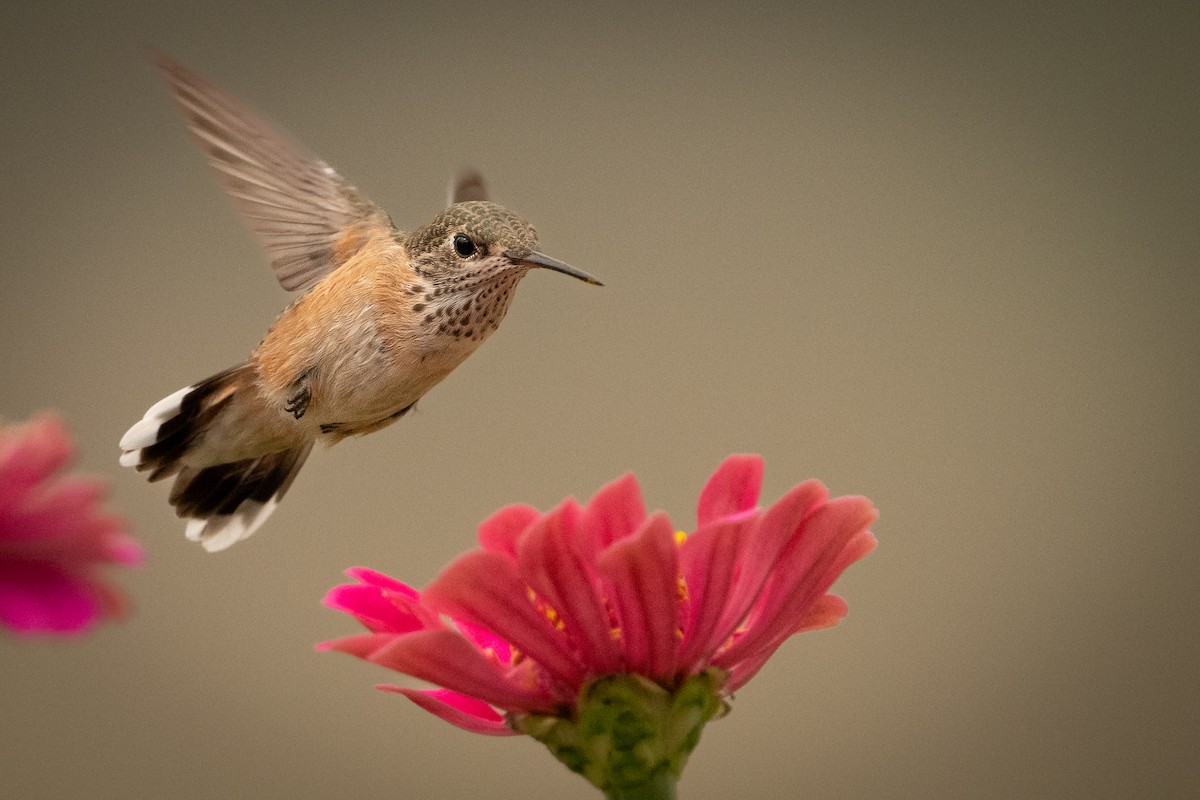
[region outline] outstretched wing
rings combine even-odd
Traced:
[[[277,280],[287,290],[305,290],[346,261],[376,232],[392,230],[389,217],[314,154],[262,119],[250,109],[197,74],[158,52],[150,55],[186,119],[190,131],[249,227],[268,251]]]
[[[486,184],[481,173],[473,169],[464,169],[452,178],[449,186],[447,206],[461,202],[468,201],[489,200]]]

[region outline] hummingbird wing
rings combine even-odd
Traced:
[[[321,159],[258,116],[252,110],[199,75],[159,52],[150,55],[187,121],[188,128],[242,216],[270,255],[274,274],[285,290],[305,290],[350,258],[374,233],[392,231],[390,218]]]
[[[476,170],[467,168],[461,171],[452,178],[448,191],[448,205],[452,205],[460,202],[485,200],[489,200],[489,194],[482,174]]]

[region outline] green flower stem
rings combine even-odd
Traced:
[[[676,800],[676,777],[664,769],[651,776],[649,780],[635,787],[626,788],[614,787],[604,792],[606,800]]]
[[[675,800],[675,786],[706,722],[726,709],[719,692],[727,676],[719,670],[711,669],[687,679],[673,692],[642,676],[633,674],[608,675],[585,686],[570,716],[525,715],[512,720],[514,727],[543,743],[557,759],[605,793],[608,800]]]

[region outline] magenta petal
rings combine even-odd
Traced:
[[[101,611],[96,593],[85,578],[54,565],[35,562],[0,562],[0,622],[20,633],[73,633],[85,630],[92,624]]]
[[[404,633],[431,627],[441,627],[435,616],[426,612],[413,600],[403,595],[373,586],[360,584],[348,584],[335,587],[326,594],[323,603],[330,608],[352,614],[368,629],[375,632]]]
[[[772,573],[747,619],[744,634],[717,660],[718,666],[748,658],[755,649],[766,645],[780,634],[794,629],[798,620],[803,618],[813,603],[825,593],[844,569],[873,548],[874,538],[867,529],[878,515],[866,497],[840,497],[828,502],[809,515],[781,553],[778,566]]]
[[[726,458],[713,474],[700,494],[697,512],[697,528],[701,527],[720,518],[752,509],[757,505],[760,492],[764,468],[763,458],[757,455],[733,455]]]
[[[61,418],[51,413],[42,413],[23,425],[0,429],[0,516],[33,487],[47,480],[74,457],[74,448]]]
[[[519,573],[524,580],[557,614],[557,618],[581,650],[589,674],[602,675],[617,671],[620,664],[620,650],[612,635],[608,613],[597,587],[595,574],[572,546],[573,535],[579,526],[579,510],[573,501],[568,501],[526,530],[519,540],[517,553]]]
[[[410,586],[385,574],[363,567],[354,567],[346,570],[345,574],[360,581],[365,584],[387,590],[415,600],[418,596],[418,592]]]
[[[463,619],[455,619],[454,624],[463,635],[482,652],[490,656],[494,656],[499,663],[510,667],[513,656],[512,649],[508,642],[497,636],[487,629]]]
[[[542,516],[541,512],[531,506],[522,504],[513,504],[500,509],[483,521],[478,527],[478,541],[484,550],[505,555],[515,560],[518,538],[525,530]]]
[[[826,594],[819,598],[812,605],[792,634],[804,633],[836,626],[848,613],[848,605],[842,597],[830,594]]]
[[[835,626],[846,616],[848,609],[844,600],[836,595],[824,595],[813,604],[809,611],[800,621],[795,629],[777,637],[769,646],[761,648],[744,660],[728,667],[730,675],[725,687],[728,692],[735,692],[755,676],[786,639],[795,634],[812,631]]]
[[[108,563],[138,563],[143,555],[136,543],[124,535],[125,521],[103,510],[100,503],[107,490],[102,481],[72,476],[60,477],[56,475],[73,456],[74,448],[61,421],[52,414],[43,414],[22,426],[0,426],[0,623],[24,633],[71,633],[87,629],[100,617],[121,615],[128,606],[122,593],[102,582],[99,566]]]
[[[123,523],[115,517],[96,515],[95,511],[86,511],[73,518],[51,515],[34,514],[20,517],[15,520],[0,520],[0,528],[9,538],[0,537],[0,557],[20,561],[35,561],[58,564],[69,569],[90,565],[130,560],[137,564],[141,555],[140,548],[130,539],[122,535]]]
[[[402,633],[420,629],[444,627],[437,614],[427,609],[421,604],[419,593],[411,587],[387,575],[362,567],[347,569],[346,574],[363,582],[358,584],[347,584],[335,587],[328,592],[323,601],[328,607],[351,614],[370,630],[378,632]]]
[[[489,705],[474,698],[447,690],[416,690],[397,686],[379,685],[379,689],[403,695],[423,709],[448,722],[468,732],[496,736],[509,736],[520,735],[505,724],[504,719]]]
[[[95,564],[116,562],[137,563],[141,557],[140,548],[123,534],[125,521],[102,510],[99,502],[107,491],[103,483],[94,479],[69,477],[53,480],[29,489],[23,497],[12,506],[0,512],[0,556],[16,560],[55,563],[69,569]]]
[[[385,646],[393,642],[397,635],[389,633],[373,633],[357,634],[319,643],[313,647],[319,652],[331,651],[345,653],[368,661],[370,656]]]
[[[829,498],[829,492],[820,481],[804,481],[778,500],[737,540],[737,564],[736,575],[716,632],[717,645],[725,641],[743,621],[778,563],[779,555],[806,517]]]
[[[678,557],[673,528],[667,516],[660,512],[650,517],[636,535],[620,539],[599,555],[598,566],[607,581],[607,589],[616,607],[627,670],[659,679],[665,679],[676,671],[678,641],[676,635],[679,623]]]
[[[553,706],[553,701],[547,694],[534,688],[524,688],[512,682],[500,673],[498,668],[457,632],[446,630],[416,632],[395,637],[394,641],[373,653],[369,658],[371,662],[470,696],[503,709],[523,711],[549,711]]]
[[[684,669],[701,669],[707,660],[731,635],[750,609],[775,563],[779,553],[805,516],[827,496],[823,486],[813,480],[794,488],[770,508],[761,518],[745,510],[724,516],[704,526],[686,540],[680,549],[679,561],[688,594],[688,610],[682,643],[679,647],[678,662]],[[761,467],[761,459],[748,459],[727,461],[726,475],[742,475],[744,483],[756,484],[755,464]]]
[[[121,529],[121,523],[114,518],[100,516],[98,506],[106,492],[105,484],[95,479],[69,477],[56,479],[28,489],[19,504],[0,514],[0,527],[4,532],[4,545],[32,544],[48,539],[66,543],[68,548],[87,548],[89,543],[96,542],[91,552],[99,554],[104,552],[103,537],[110,529],[115,532]]]
[[[501,554],[476,550],[458,557],[424,590],[423,599],[428,607],[454,618],[461,618],[490,630],[536,661],[551,675],[574,690],[580,685],[585,672],[570,650],[565,637],[530,600],[528,586],[519,575],[513,561]]]
[[[631,535],[643,525],[647,515],[639,484],[632,473],[628,473],[620,478],[607,484],[597,491],[584,507],[579,540],[577,546],[586,562],[591,563],[599,552],[618,540]]]
[[[680,664],[688,670],[707,659],[730,633],[721,627],[737,579],[738,561],[751,527],[758,523],[756,517],[742,517],[716,519],[702,527],[687,538],[679,550],[680,566],[687,592],[688,613],[679,655]]]
[[[860,530],[852,536],[831,561],[824,564],[822,568],[815,569],[808,580],[794,590],[788,600],[779,610],[778,617],[782,620],[800,620],[792,631],[784,632],[785,637],[794,632],[827,626],[814,622],[814,608],[823,603],[831,603],[838,607],[844,606],[844,601],[837,596],[825,594],[844,570],[856,561],[872,552],[877,547],[877,540],[869,530]]]
[[[142,564],[145,560],[145,554],[140,544],[130,537],[123,535],[114,535],[108,538],[109,556],[116,563],[133,566]]]

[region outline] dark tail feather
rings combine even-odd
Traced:
[[[249,364],[241,364],[211,376],[197,384],[180,389],[152,406],[143,417],[126,432],[119,442],[123,452],[119,462],[125,466],[133,466],[140,472],[150,471],[149,480],[154,481],[174,475],[182,468],[181,459],[232,398],[244,373],[253,369]]]
[[[201,542],[209,552],[223,549],[253,533],[273,511],[311,451],[311,442],[299,447],[240,461],[195,468],[184,464],[186,455],[233,399],[238,389],[248,383],[253,366],[243,363],[172,394],[157,403],[121,438],[121,464],[148,473],[151,482],[176,475],[169,499],[179,515],[187,520],[186,537]]]
[[[197,469],[184,466],[177,474],[169,499],[179,516],[187,519],[186,535],[188,539],[199,542],[210,552],[224,549],[252,534],[272,513],[291,484],[313,447],[310,441],[301,447],[277,452],[254,458]]]

